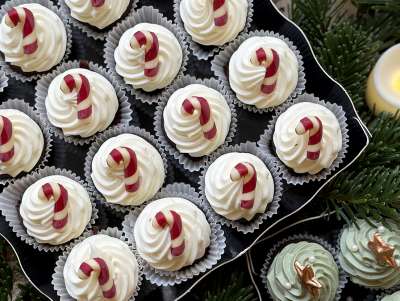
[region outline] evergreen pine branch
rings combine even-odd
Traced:
[[[13,276],[12,270],[8,263],[7,255],[8,251],[7,248],[8,246],[4,239],[0,239],[0,300],[8,300],[11,295],[13,279],[12,274]]]
[[[386,11],[391,13],[400,15],[400,2],[397,0],[356,0],[357,5],[361,6],[361,8],[366,8],[375,10]]]

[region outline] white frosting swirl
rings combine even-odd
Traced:
[[[75,246],[69,254],[64,267],[63,274],[67,291],[72,298],[82,301],[90,301],[94,300],[98,301],[105,300],[98,279],[98,274],[93,272],[90,277],[83,279],[80,276],[79,268],[82,263],[94,258],[102,258],[106,263],[109,270],[110,276],[114,282],[116,293],[115,297],[107,300],[120,301],[128,301],[135,293],[138,281],[138,271],[139,273],[138,263],[135,256],[127,244],[123,242],[119,239],[102,234],[97,234],[86,239]]]
[[[20,22],[15,28],[10,28],[5,22],[5,15],[0,23],[0,50],[4,55],[6,62],[19,67],[25,72],[43,72],[50,69],[61,61],[66,51],[67,37],[66,31],[63,22],[54,12],[39,4],[31,3],[19,5],[18,7],[25,7],[31,11],[35,19],[35,28],[38,44],[38,49],[32,54],[25,54],[23,47],[22,23]]]
[[[93,7],[91,0],[65,0],[66,5],[70,8],[71,14],[72,17],[82,22],[87,23],[100,29],[103,29],[116,21],[123,15],[127,8],[129,4],[130,0],[121,0],[117,1],[111,0],[106,0],[102,6],[98,7]]]
[[[169,99],[163,113],[164,128],[168,137],[176,146],[181,153],[186,153],[193,157],[199,157],[208,155],[223,144],[229,131],[231,120],[231,114],[230,109],[223,95],[215,90],[200,84],[191,84],[174,92]],[[202,128],[199,122],[199,117],[200,111],[196,109],[192,116],[182,112],[182,104],[184,100],[194,96],[204,97],[208,101],[211,111],[211,115],[214,120],[217,131],[216,136],[210,140],[204,137]]]
[[[273,136],[273,140],[277,154],[281,161],[287,166],[292,169],[297,173],[303,173],[316,174],[325,168],[329,168],[337,157],[338,153],[342,148],[342,135],[339,123],[335,115],[330,110],[323,106],[318,104],[307,102],[303,102],[294,105],[289,108],[283,113],[279,117],[275,125],[275,130]],[[307,159],[307,149],[309,134],[298,135],[294,130],[302,118],[307,116],[315,116],[319,118],[323,125],[323,134],[322,138],[319,158],[316,160],[311,160]]]
[[[78,68],[68,70],[54,78],[49,87],[47,96],[45,102],[48,119],[54,126],[62,129],[65,136],[79,136],[85,138],[92,136],[96,133],[104,130],[112,123],[119,106],[118,98],[114,88],[110,82],[103,76],[95,72],[85,69]],[[92,105],[92,113],[90,118],[78,120],[77,96],[78,92],[76,88],[70,93],[64,94],[60,87],[64,77],[69,74],[76,74],[78,73],[83,75],[88,79],[90,86],[90,93],[87,99]]]
[[[164,27],[156,24],[140,23],[125,32],[120,39],[118,47],[115,49],[114,56],[116,63],[116,72],[123,77],[126,83],[131,85],[136,89],[142,89],[147,92],[166,87],[172,82],[177,75],[181,67],[183,54],[180,44],[174,34]],[[149,31],[154,32],[157,36],[159,44],[159,50],[158,54],[159,64],[159,69],[157,75],[151,78],[144,76],[144,49],[134,49],[130,46],[130,42],[136,31]]]
[[[91,177],[98,191],[103,195],[107,202],[123,205],[139,205],[153,197],[162,186],[165,178],[165,171],[162,158],[157,149],[141,137],[131,134],[121,134],[121,135],[111,138],[104,142],[94,157],[92,163],[92,172]],[[138,169],[140,185],[138,190],[134,192],[127,192],[125,188],[124,179],[124,170],[112,170],[107,163],[107,158],[111,151],[118,147],[129,147],[136,153],[138,164]]]
[[[44,139],[43,134],[39,126],[27,115],[17,110],[11,109],[0,110],[0,116],[4,116],[10,120],[12,124],[12,130],[14,142],[14,155],[8,162],[0,162],[0,175],[4,175],[6,174],[15,177],[23,171],[28,172],[32,170],[39,160],[42,154],[44,145]]]
[[[92,212],[92,205],[88,194],[84,187],[79,183],[65,176],[54,175],[42,178],[31,185],[24,193],[20,207],[20,214],[23,220],[23,224],[27,229],[28,234],[34,238],[38,243],[45,243],[53,245],[60,245],[80,236],[82,234],[90,220]],[[40,199],[39,193],[45,183],[54,183],[63,185],[68,193],[68,199],[66,209],[68,213],[68,221],[62,230],[55,230],[52,225],[54,214],[54,210],[55,200]]]
[[[244,103],[249,105],[253,105],[260,109],[277,106],[287,100],[296,87],[298,80],[298,62],[294,53],[283,40],[273,37],[264,36],[262,37],[252,37],[243,42],[240,46],[234,53],[231,58],[229,64],[229,80],[231,88],[235,91],[237,98]],[[261,91],[261,87],[264,80],[266,70],[264,66],[257,65],[251,62],[251,58],[259,47],[268,48],[273,48],[278,54],[280,59],[275,90],[271,94],[266,94]]]
[[[146,206],[139,216],[135,224],[134,231],[135,240],[140,256],[156,269],[170,271],[176,271],[186,266],[191,265],[198,259],[204,256],[206,249],[210,243],[211,230],[203,212],[191,202],[185,199],[176,197],[158,199],[150,203]],[[171,247],[171,239],[169,227],[160,228],[155,222],[155,215],[160,211],[166,212],[172,210],[181,215],[182,225],[182,231],[184,238],[185,248],[183,253],[179,256],[172,256],[170,249]]]
[[[228,153],[219,157],[211,164],[206,173],[205,178],[205,192],[207,200],[216,212],[230,220],[237,220],[243,218],[249,221],[258,213],[264,213],[267,206],[273,199],[274,191],[274,182],[271,173],[262,161],[257,157],[248,153]],[[232,181],[230,176],[231,170],[239,163],[250,163],[255,167],[257,178],[257,182],[255,191],[254,204],[251,209],[245,209],[240,207],[242,196],[243,180],[236,181]]]
[[[248,7],[248,3],[247,0],[225,0],[228,16],[227,23],[223,26],[215,26],[214,21],[213,0],[182,0],[180,3],[180,15],[184,23],[184,26],[186,30],[191,36],[194,41],[204,45],[211,45],[220,46],[235,39],[238,34],[243,30],[246,23]]]

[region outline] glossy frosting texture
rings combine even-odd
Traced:
[[[45,177],[32,184],[25,192],[22,198],[20,209],[20,214],[23,219],[24,225],[27,229],[28,234],[36,239],[40,243],[45,243],[53,245],[59,245],[78,237],[82,234],[90,220],[92,212],[92,205],[88,194],[84,187],[79,183],[65,176],[54,175],[54,176]],[[66,208],[68,215],[68,220],[66,226],[61,230],[56,230],[52,225],[54,214],[55,199],[49,200],[40,198],[39,193],[45,183],[55,183],[63,185],[68,193],[68,199]]]
[[[275,257],[269,269],[267,277],[267,284],[269,292],[274,301],[334,301],[339,283],[339,273],[338,268],[331,253],[320,245],[316,243],[301,241],[301,242],[289,244]],[[303,266],[310,265],[315,273],[315,277],[322,286],[320,290],[319,298],[314,298],[308,290],[303,285],[296,271],[295,266],[296,261]]]
[[[235,92],[238,99],[242,102],[249,105],[255,106],[260,109],[272,107],[279,105],[286,101],[297,85],[298,79],[298,63],[297,58],[294,53],[284,41],[275,37],[261,36],[254,36],[244,41],[232,56],[229,62],[229,82],[231,87]],[[261,91],[261,87],[266,73],[266,68],[252,62],[251,59],[259,48],[267,49],[271,48],[275,50],[279,56],[279,66],[276,83],[276,87],[272,93],[266,94]]]
[[[98,191],[103,195],[107,202],[123,205],[138,205],[150,199],[156,194],[163,184],[165,177],[165,171],[162,158],[157,149],[144,139],[136,135],[130,134],[121,134],[121,135],[111,138],[104,142],[94,157],[92,163],[92,172],[91,177]],[[114,170],[110,168],[107,162],[107,158],[111,151],[118,147],[130,147],[136,154],[138,163],[139,183],[140,185],[138,190],[134,192],[127,192],[125,188],[124,177],[124,171],[122,167],[120,170]]]
[[[297,173],[303,173],[316,174],[323,169],[330,167],[342,148],[342,135],[339,123],[335,115],[330,110],[323,106],[318,104],[307,102],[301,102],[290,107],[278,117],[273,136],[273,141],[277,155],[282,162],[288,167],[292,169]],[[309,134],[308,132],[302,135],[296,134],[295,129],[301,119],[308,116],[316,116],[321,120],[323,127],[323,132],[320,153],[318,160],[311,160],[307,158],[307,150]]]
[[[140,255],[146,262],[156,269],[170,271],[175,271],[192,264],[198,259],[204,256],[206,249],[210,243],[211,230],[203,212],[191,202],[182,198],[173,197],[169,198],[165,198],[154,201],[148,204],[140,214],[136,222],[134,230],[135,241]],[[181,216],[182,224],[182,231],[184,236],[185,248],[183,253],[179,256],[173,256],[171,253],[171,237],[169,227],[161,228],[154,221],[157,213],[161,211],[165,211],[173,210]]]
[[[29,9],[33,14],[35,22],[35,29],[37,37],[38,49],[32,54],[25,54],[23,47],[22,23],[20,22],[18,26],[11,28],[5,23],[5,17],[1,20],[0,29],[0,50],[3,54],[6,62],[19,67],[25,72],[43,72],[48,70],[59,63],[62,59],[66,50],[67,38],[66,31],[63,23],[59,17],[52,11],[39,4],[31,3],[18,6],[24,7]]]
[[[208,169],[205,176],[205,192],[207,200],[216,212],[230,220],[237,220],[243,218],[250,221],[257,213],[264,213],[268,204],[272,201],[274,194],[274,182],[271,173],[263,162],[257,157],[248,153],[229,153],[221,156],[212,163]],[[241,208],[240,204],[243,197],[243,178],[237,181],[233,181],[230,175],[235,166],[240,163],[251,163],[254,167],[256,171],[257,180],[254,198],[254,206],[250,209]]]
[[[119,239],[102,234],[97,234],[86,239],[75,246],[71,251],[65,264],[63,273],[67,290],[70,296],[75,299],[84,301],[95,300],[105,300],[126,301],[130,299],[135,292],[138,281],[138,274],[139,270],[137,261],[135,256],[128,246],[128,245]],[[111,279],[113,279],[116,290],[116,296],[112,299],[104,299],[97,275],[94,271],[89,278],[83,279],[80,277],[79,268],[81,264],[93,258],[100,258],[104,260],[108,267]]]
[[[177,90],[171,95],[163,112],[164,129],[169,139],[175,144],[177,149],[182,153],[188,154],[193,157],[199,157],[208,155],[224,143],[230,127],[231,119],[231,114],[230,109],[223,95],[215,90],[200,84],[192,84]],[[208,102],[211,111],[211,115],[215,123],[217,133],[215,137],[210,140],[204,137],[203,131],[199,121],[200,110],[195,110],[192,116],[182,111],[182,105],[185,99],[195,96],[204,97]]]

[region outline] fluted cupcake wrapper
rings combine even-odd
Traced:
[[[44,167],[49,159],[51,151],[53,147],[53,140],[52,133],[50,129],[47,125],[40,117],[37,111],[22,99],[9,99],[1,104],[0,105],[0,109],[14,109],[26,114],[28,116],[40,127],[42,134],[43,132],[44,144],[42,154],[38,161],[32,170],[27,173],[30,173]],[[26,172],[22,172],[14,178],[8,175],[0,175],[0,185],[5,185],[11,183],[27,174]]]
[[[4,90],[8,85],[8,78],[5,73],[5,72],[0,69],[0,92],[3,92]]]
[[[105,205],[117,211],[122,213],[126,213],[131,210],[138,206],[126,206],[107,202],[103,195],[97,190],[91,176],[92,168],[92,162],[94,157],[103,143],[109,139],[118,135],[127,133],[136,135],[144,139],[149,143],[156,148],[162,158],[164,164],[164,168],[166,172],[164,186],[166,182],[174,182],[174,172],[172,167],[168,160],[164,150],[159,143],[150,133],[143,129],[133,126],[117,126],[109,129],[100,135],[96,139],[91,146],[87,154],[85,159],[84,172],[86,180],[89,186],[95,195],[97,199],[102,201],[104,205]]]
[[[161,14],[158,10],[148,6],[144,6],[128,17],[108,34],[104,52],[104,56],[106,65],[118,82],[121,87],[123,87],[139,100],[142,102],[150,104],[157,103],[167,89],[169,87],[185,73],[188,60],[189,51],[187,47],[183,32],[179,28],[179,27]],[[114,56],[114,51],[118,46],[121,36],[129,29],[140,23],[145,23],[143,22],[161,25],[173,33],[177,39],[182,49],[182,64],[180,70],[175,78],[169,86],[150,92],[146,92],[141,89],[136,89],[131,85],[126,83],[123,77],[116,72],[116,64]]]
[[[130,0],[130,3],[127,9],[124,13],[122,17],[114,22],[105,29],[98,29],[94,26],[80,21],[76,19],[71,16],[70,8],[66,5],[65,0],[58,0],[59,5],[61,10],[68,20],[72,25],[80,30],[84,33],[89,37],[93,38],[96,40],[105,40],[108,34],[113,28],[119,24],[124,20],[130,15],[134,13],[138,2],[138,0]]]
[[[229,130],[224,143],[216,151],[224,147],[229,145],[232,141],[237,129],[237,116],[235,107],[230,94],[228,92],[224,87],[221,82],[214,78],[204,79],[199,79],[189,76],[184,76],[176,81],[165,93],[156,109],[154,117],[154,125],[156,136],[159,140],[161,144],[174,159],[187,171],[191,172],[198,171],[208,163],[210,155],[199,158],[193,159],[190,155],[181,153],[179,151],[173,143],[167,136],[164,130],[163,113],[165,107],[171,95],[177,90],[191,84],[202,84],[217,91],[223,95],[229,106],[231,113],[231,121]]]
[[[147,280],[156,285],[161,286],[172,286],[183,282],[210,269],[220,260],[226,246],[224,233],[220,225],[215,221],[213,217],[208,211],[204,203],[200,198],[197,192],[190,185],[182,183],[177,183],[166,186],[155,196],[154,200],[169,197],[180,197],[186,199],[196,205],[205,215],[207,220],[210,225],[211,231],[210,244],[207,249],[205,255],[201,258],[195,261],[193,265],[185,267],[178,271],[173,272],[157,270],[144,261],[144,273]],[[122,224],[124,233],[128,239],[130,241],[134,242],[134,229],[136,220],[145,207],[144,205],[133,210],[130,214],[126,216]]]
[[[288,103],[291,103],[294,98],[299,95],[305,90],[306,80],[302,55],[293,42],[286,37],[278,33],[273,32],[271,31],[257,30],[241,34],[239,37],[229,44],[217,55],[214,58],[211,62],[211,69],[214,73],[224,84],[227,90],[228,90],[234,95],[233,99],[238,106],[251,112],[260,114],[273,111]],[[265,36],[274,37],[283,40],[294,53],[298,62],[298,81],[294,90],[282,105],[260,109],[255,106],[246,104],[241,101],[236,97],[236,93],[231,89],[227,72],[229,68],[229,62],[232,56],[244,41],[254,36]]]
[[[42,77],[37,83],[35,89],[35,107],[39,113],[41,118],[45,121],[55,134],[55,136],[69,143],[76,145],[82,145],[91,143],[101,132],[99,132],[90,137],[85,138],[78,136],[65,136],[61,128],[58,128],[52,125],[48,118],[45,102],[48,94],[48,90],[51,83],[58,75],[68,70],[75,68],[80,68],[80,62],[76,60],[74,61],[69,61],[64,63],[51,73]],[[115,117],[110,126],[121,125],[128,125],[134,115],[129,100],[123,89],[121,89],[118,83],[112,75],[103,67],[89,61],[88,65],[90,70],[101,75],[109,81],[113,85],[119,102],[119,107]],[[138,124],[138,120],[133,120],[134,123]]]
[[[207,165],[203,170],[198,184],[200,188],[200,195],[207,207],[207,209],[217,222],[235,229],[236,230],[245,234],[253,232],[258,229],[261,224],[277,213],[280,205],[279,203],[282,197],[283,188],[282,185],[282,179],[278,168],[274,158],[261,152],[255,143],[248,142],[241,144],[225,147],[220,150],[213,155]],[[205,178],[207,170],[214,161],[221,156],[232,152],[249,153],[254,155],[263,161],[272,175],[274,184],[274,195],[272,200],[268,205],[265,212],[261,214],[257,214],[251,221],[242,220],[234,221],[228,219],[223,216],[216,213],[208,201],[205,192]]]
[[[174,0],[174,6],[173,4],[174,12],[174,21],[179,27],[185,35],[185,39],[188,41],[190,49],[191,49],[194,55],[197,58],[201,60],[207,60],[211,57],[216,53],[223,49],[229,42],[221,46],[204,46],[194,41],[189,33],[185,29],[183,21],[180,16],[180,4],[181,0]],[[246,33],[250,28],[253,21],[253,16],[254,12],[253,5],[253,0],[247,0],[248,4],[248,10],[246,22],[244,28],[239,35],[242,33]]]
[[[257,143],[262,151],[277,158],[277,162],[279,169],[287,183],[296,185],[300,185],[314,181],[318,181],[325,180],[334,171],[338,168],[343,161],[346,155],[349,143],[349,139],[347,121],[345,113],[342,107],[336,104],[321,100],[313,95],[314,94],[304,94],[299,96],[290,103],[286,103],[279,108],[269,123],[268,127],[262,135]],[[278,157],[273,149],[273,135],[276,122],[281,114],[294,104],[302,103],[303,102],[309,102],[321,105],[330,110],[337,118],[341,130],[342,138],[342,147],[337,156],[337,157],[329,168],[325,169],[314,175],[308,174],[297,174],[283,163]]]
[[[280,241],[273,246],[268,252],[260,273],[260,277],[264,285],[264,287],[268,292],[267,284],[268,280],[267,279],[268,271],[274,259],[283,248],[289,244],[298,242],[303,241],[311,242],[319,244],[331,253],[337,265],[339,272],[339,283],[337,291],[335,300],[338,301],[341,299],[341,295],[344,288],[348,281],[347,275],[340,266],[338,256],[338,249],[335,249],[333,246],[323,239],[317,236],[311,235],[306,233],[304,234],[298,234],[290,236]],[[269,292],[268,293],[270,300],[273,300]]]
[[[66,288],[63,273],[64,267],[69,254],[74,247],[81,242],[90,236],[97,234],[102,234],[107,235],[111,237],[119,239],[128,245],[135,256],[138,263],[138,280],[135,292],[133,296],[128,301],[134,301],[136,296],[138,296],[141,286],[143,279],[143,260],[139,256],[137,252],[135,244],[127,239],[123,232],[116,228],[110,228],[110,227],[100,231],[97,233],[87,233],[83,236],[78,239],[65,250],[58,258],[52,278],[52,284],[57,294],[60,298],[60,301],[74,301],[75,299],[70,296]]]
[[[68,59],[69,55],[71,54],[72,42],[72,32],[71,27],[67,20],[67,18],[61,10],[49,0],[9,0],[1,6],[0,11],[0,20],[2,20],[7,11],[12,8],[19,5],[23,4],[32,3],[36,3],[41,5],[49,9],[59,16],[63,23],[66,31],[67,37],[66,51],[65,51],[63,59],[55,66],[53,66],[50,70],[43,72],[39,72],[25,73],[12,68],[9,63],[5,62],[4,56],[0,54],[0,66],[7,75],[16,79],[23,82],[27,82],[39,79],[42,76],[51,72],[58,66]]]
[[[51,252],[55,252],[66,249],[70,245],[78,238],[73,239],[70,241],[60,245],[51,245],[37,242],[35,238],[31,237],[27,232],[27,230],[23,223],[23,220],[19,212],[22,197],[27,188],[39,180],[47,176],[58,175],[67,177],[79,183],[85,188],[89,195],[92,206],[92,213],[91,218],[84,231],[81,235],[86,235],[94,225],[98,216],[98,211],[96,207],[95,198],[88,186],[81,178],[71,171],[64,169],[59,169],[52,166],[50,167],[46,167],[24,177],[7,186],[0,195],[0,210],[14,233],[25,243],[40,251]]]

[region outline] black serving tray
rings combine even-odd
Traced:
[[[287,219],[296,219],[295,213],[304,208],[329,181],[352,163],[366,147],[369,141],[368,132],[360,120],[346,91],[325,72],[316,60],[309,43],[301,29],[282,15],[270,0],[254,0],[254,18],[251,30],[260,29],[275,31],[289,38],[297,46],[303,57],[307,83],[306,92],[311,93],[324,100],[341,105],[346,113],[350,141],[346,157],[340,166],[327,180],[298,186],[284,184],[283,197],[277,214],[263,223],[260,228],[253,233],[244,235],[224,226],[227,242],[224,255],[215,268],[233,261],[246,252],[261,236],[281,228],[286,224]],[[34,286],[51,300],[58,300],[51,284],[51,277],[58,254],[39,252],[19,240],[12,232],[9,226],[1,215],[0,220],[0,234],[9,241],[17,255],[24,272]],[[85,156],[89,146],[74,146],[57,139],[49,164],[62,168],[67,168],[82,176]],[[255,114],[237,107],[238,119],[238,132],[233,143],[251,141],[257,141],[266,128],[272,114]],[[211,272],[210,271],[174,287],[158,288],[145,280],[137,300],[167,300],[180,299],[185,295],[199,282]],[[104,66],[103,55],[104,43],[87,37],[77,29],[73,28],[73,47],[70,59],[90,60]],[[11,79],[8,86],[0,96],[1,102],[14,97],[22,98],[29,103],[34,104],[34,94],[35,82],[23,83]],[[133,97],[129,96],[139,118],[140,126],[153,133],[152,118],[153,106],[142,104]],[[210,60],[201,62],[191,55],[186,73],[200,78],[212,77]],[[97,225],[99,229],[109,226],[116,226],[121,228],[122,215],[116,214],[103,206],[100,209],[100,218]],[[146,5],[152,5],[173,21],[173,0],[139,0],[139,7]],[[185,178],[178,168],[175,168],[176,181],[191,183],[189,179]],[[0,5],[6,1],[0,0]],[[309,214],[317,214],[310,211]]]

